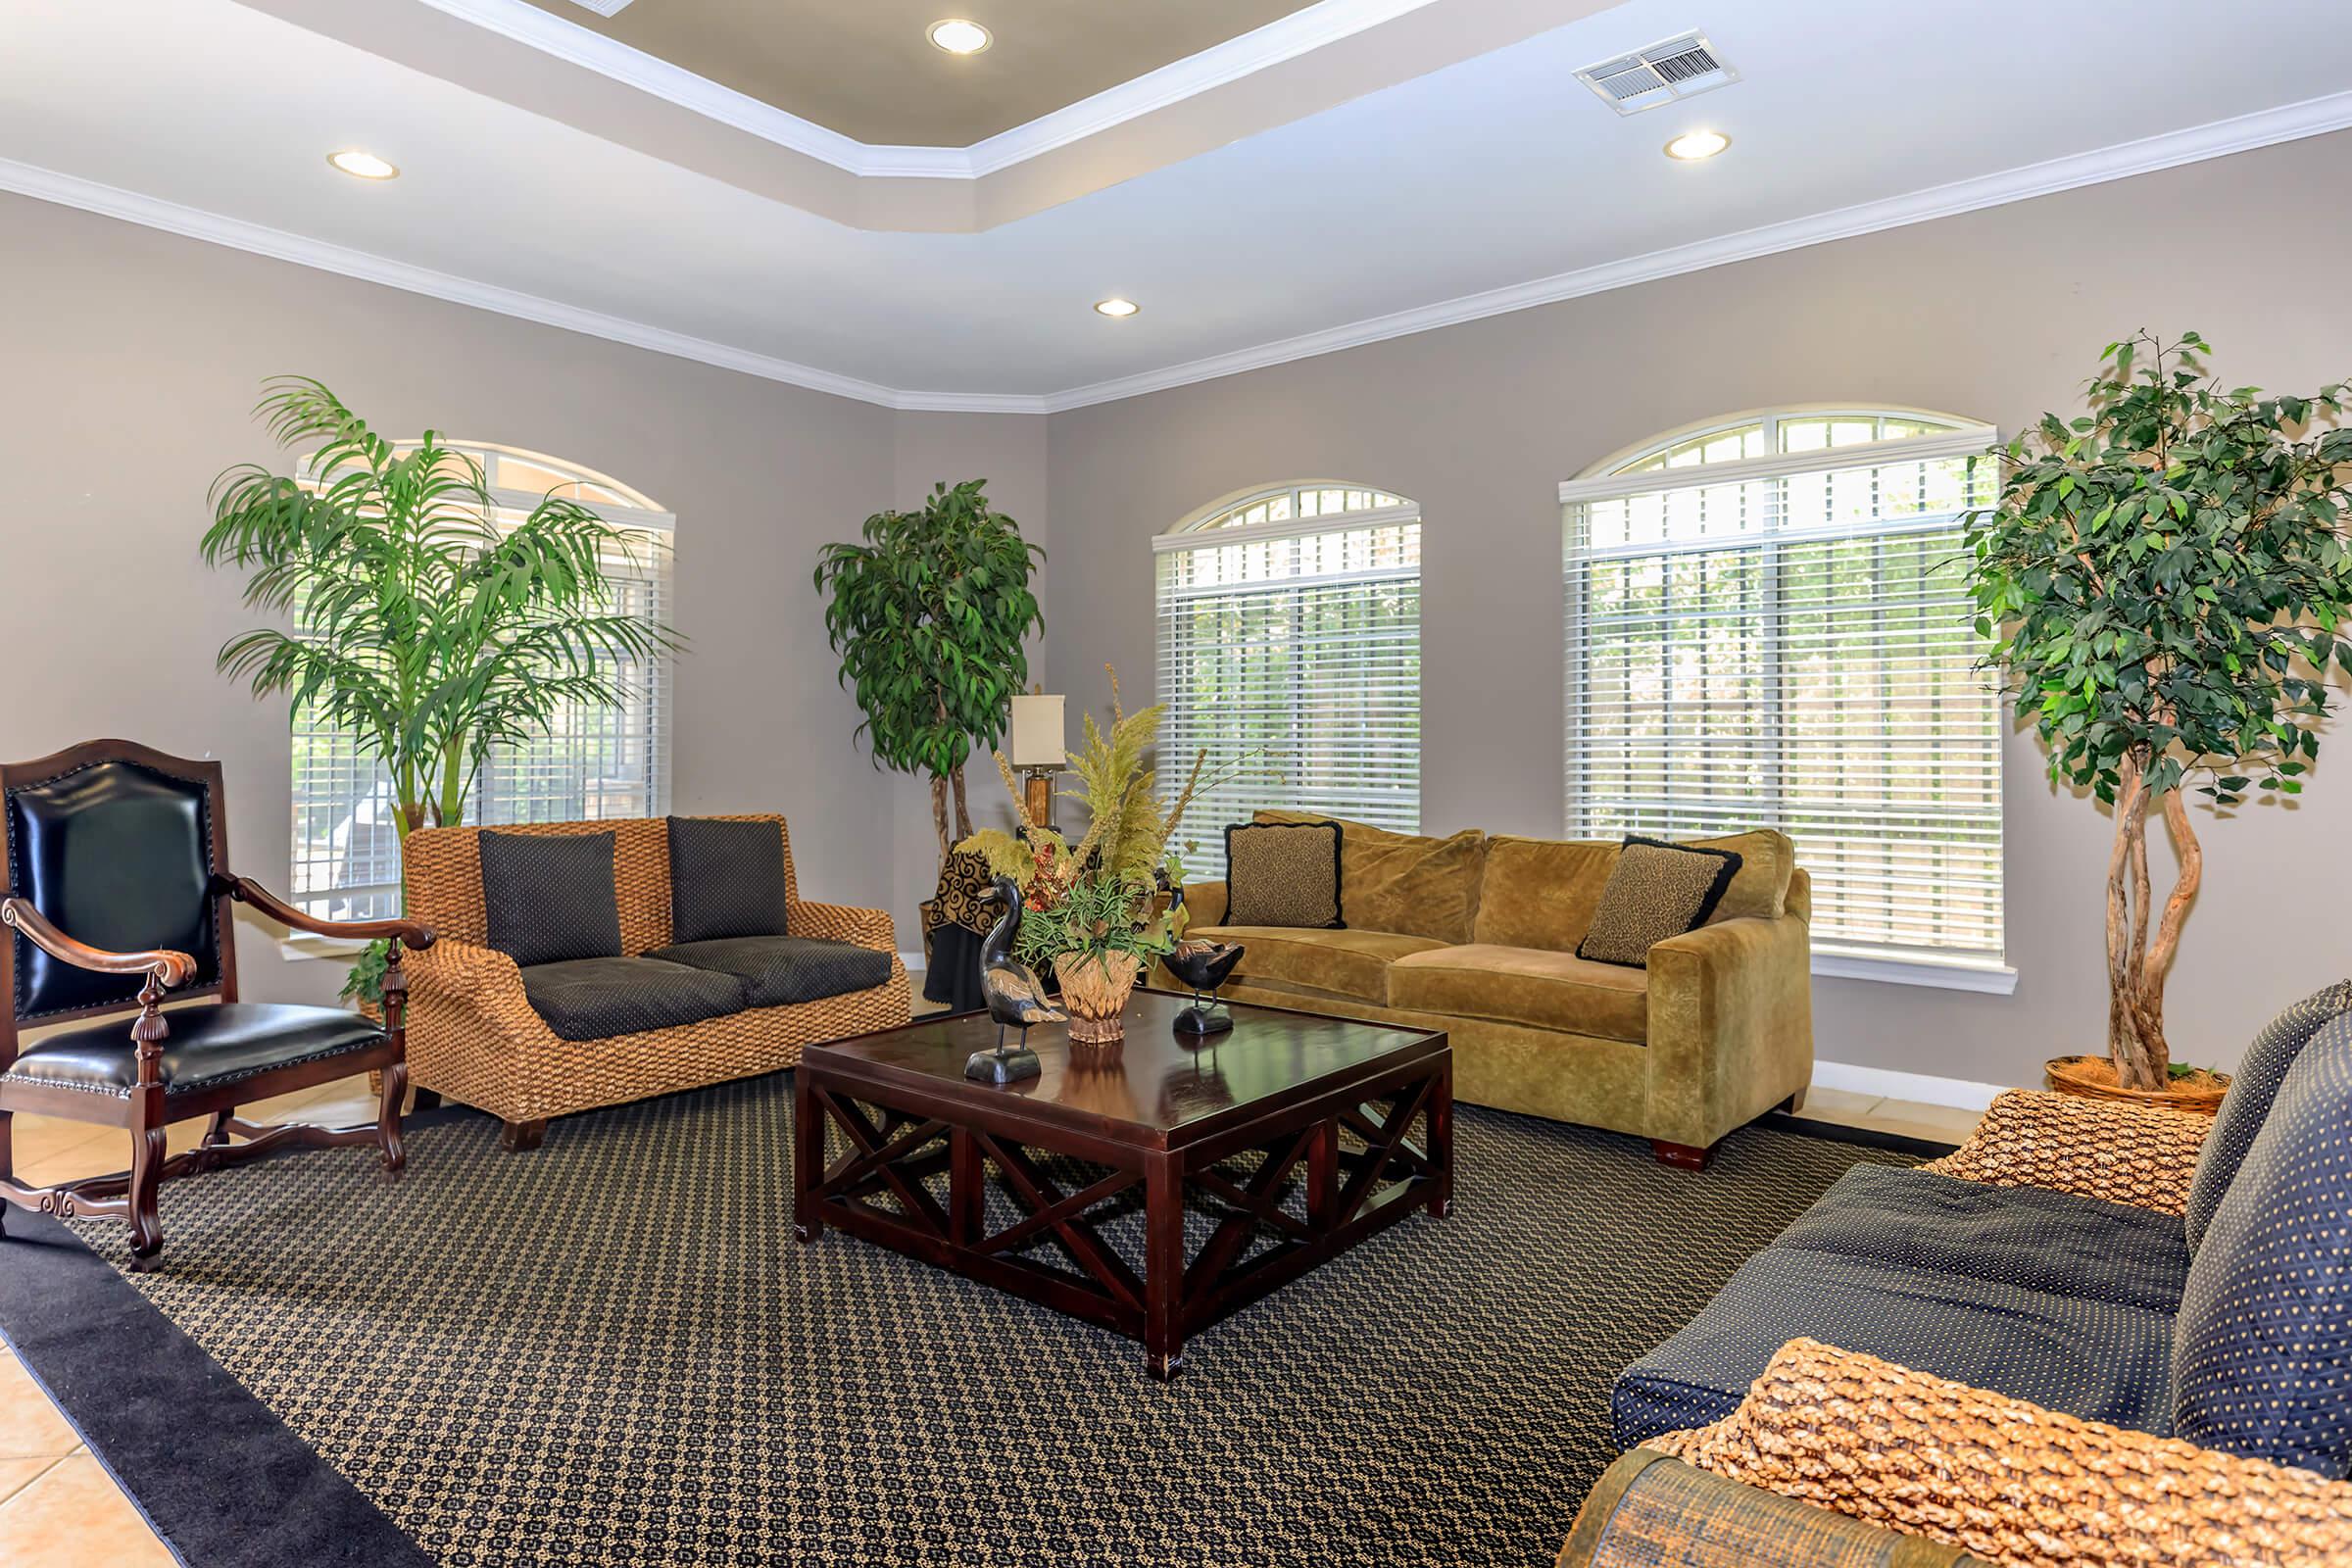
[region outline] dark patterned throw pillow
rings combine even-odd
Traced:
[[[2204,1229],[2182,1292],[2173,1339],[2173,1435],[2198,1446],[2310,1470],[2333,1481],[2352,1472],[2352,1248],[2346,1245],[2352,1197],[2352,1020],[2339,1014],[2321,1027],[2285,1069],[2269,1111]]]
[[[747,821],[670,816],[667,820],[674,945],[742,937],[786,935],[788,903],[782,832],[774,821]]]
[[[1336,929],[1345,927],[1340,896],[1341,826],[1335,822],[1236,824],[1226,829],[1228,899],[1224,924]]]
[[[586,958],[622,956],[615,885],[615,835],[611,832],[571,835],[483,832],[478,837],[489,947],[507,954],[520,966]]]
[[[1577,957],[1623,966],[1646,967],[1646,955],[1651,945],[1697,929],[1711,914],[1742,863],[1740,854],[1628,835],[1599,899],[1590,929],[1576,951]]]

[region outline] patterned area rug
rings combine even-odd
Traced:
[[[1609,1451],[1606,1393],[1614,1374],[1687,1321],[1736,1268],[1855,1162],[1911,1163],[1910,1155],[1758,1127],[1734,1135],[1704,1177],[1660,1168],[1640,1141],[1464,1105],[1457,1114],[1457,1208],[1446,1222],[1417,1215],[1191,1342],[1184,1377],[1154,1385],[1134,1343],[835,1233],[804,1249],[790,1235],[790,1076],[776,1076],[564,1120],[535,1154],[502,1153],[490,1118],[448,1112],[418,1126],[407,1177],[391,1185],[363,1152],[315,1152],[196,1178],[166,1192],[167,1269],[130,1279],[146,1300],[442,1568],[557,1564],[1547,1564]],[[203,1475],[202,1412],[168,1458],[99,1432],[92,1441],[137,1495],[152,1465]],[[82,1240],[117,1268],[126,1260],[121,1226],[86,1224]],[[19,1344],[38,1375],[47,1351]]]

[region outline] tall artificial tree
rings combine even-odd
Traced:
[[[1022,691],[1029,675],[1023,640],[1045,623],[1029,580],[1046,552],[1022,538],[1015,520],[990,507],[982,480],[938,485],[920,512],[882,511],[864,521],[861,544],[837,543],[824,546],[813,579],[827,597],[826,625],[833,650],[842,658],[837,677],[858,699],[877,765],[928,778],[940,854],[971,833],[961,769],[976,743],[985,750],[1000,743],[1008,719],[1010,697]]]
[[[2109,1050],[2120,1084],[2138,1091],[2162,1088],[2171,1071],[2163,995],[2204,861],[2182,793],[2190,786],[2222,808],[2238,806],[2249,792],[2299,794],[2329,710],[2330,666],[2352,673],[2352,647],[2342,628],[2352,605],[2352,432],[2335,428],[2347,388],[2338,382],[2302,398],[2220,387],[2204,370],[2209,346],[2192,331],[2170,345],[2145,332],[2108,346],[2087,388],[2088,414],[2070,419],[2049,414],[2009,445],[1998,504],[1968,518],[1971,587],[1992,659],[2047,748],[2052,778],[2090,791],[2116,818],[2105,885]],[[2156,913],[2145,837],[2151,809],[2160,812],[2178,852],[2179,875]]]

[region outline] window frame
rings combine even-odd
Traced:
[[[1170,745],[1169,730],[1177,729],[1176,695],[1165,688],[1170,652],[1166,642],[1169,597],[1157,567],[1163,557],[1220,548],[1391,527],[1412,528],[1412,565],[1265,580],[1261,587],[1280,590],[1408,581],[1414,584],[1414,748],[1411,794],[1412,825],[1393,828],[1401,832],[1419,832],[1423,778],[1421,657],[1423,653],[1421,529],[1424,519],[1421,505],[1374,484],[1331,478],[1304,478],[1246,487],[1195,511],[1179,523],[1152,537],[1155,700],[1171,709],[1168,730],[1163,730],[1162,751]],[[1296,497],[1329,489],[1367,494],[1376,505],[1300,516]],[[1286,496],[1294,498],[1290,518],[1235,524],[1226,520],[1262,503]],[[1197,835],[1180,831],[1180,838],[1199,843]],[[1213,857],[1221,862],[1221,844]],[[1192,864],[1187,875],[1202,869]]]
[[[506,444],[444,438],[439,443],[444,449],[466,455],[483,466],[486,490],[495,513],[528,514],[550,495],[560,493],[617,527],[656,537],[662,559],[656,572],[664,602],[674,594],[674,544],[677,516],[638,490],[597,470],[554,455]],[[674,727],[674,659],[665,651],[654,660],[649,698],[654,714],[649,742],[650,815],[665,813],[670,798]],[[277,945],[287,959],[345,958],[364,949],[364,943],[311,933],[288,932]],[[321,895],[297,893],[295,831],[304,804],[295,787],[291,747],[294,729],[289,725],[289,858],[285,885],[296,902]],[[561,477],[562,482],[544,491],[495,483],[509,460]],[[332,890],[342,895],[380,892],[390,884],[372,883]],[[297,482],[309,487],[315,479],[306,457]],[[407,438],[391,443],[397,451],[413,451],[421,441]],[[477,808],[486,778],[477,779],[472,799]],[[666,617],[666,606],[656,612]]]
[[[1734,485],[1794,474],[1811,474],[1985,455],[2001,444],[1997,427],[1936,411],[1894,405],[1821,403],[1776,406],[1697,420],[1619,450],[1559,486],[1563,553],[1563,830],[1578,831],[1578,739],[1583,681],[1578,651],[1580,562],[1634,559],[1651,560],[1726,549],[1729,537],[1578,548],[1574,508],[1672,490]],[[1814,975],[1914,985],[1998,995],[2012,994],[2018,978],[2007,946],[2005,836],[2002,854],[2003,952],[1997,956],[1962,954],[1945,956],[1925,950],[1899,953],[1832,944],[1815,946],[1810,966]],[[1896,419],[1937,426],[1933,432],[1812,449],[1781,450],[1780,427],[1784,421],[1839,417]],[[1758,457],[1643,467],[1651,460],[1696,439],[1761,426],[1763,453]],[[2004,817],[2005,724],[1994,737],[1992,784]],[[1951,526],[1901,519],[1870,536],[1886,537]],[[1764,535],[1767,556],[1779,542],[1808,540],[1807,530],[1791,529]],[[1768,690],[1778,687],[1778,664],[1763,673]]]

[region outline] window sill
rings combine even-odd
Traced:
[[[348,962],[356,958],[367,947],[367,943],[354,939],[322,936],[313,933],[291,932],[277,941],[281,957],[290,961],[320,959]]]
[[[1811,972],[1814,976],[1909,985],[1999,996],[2014,994],[2019,972],[2010,965],[1968,960],[1890,956],[1884,955],[1817,950],[1812,955]]]

